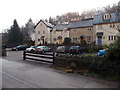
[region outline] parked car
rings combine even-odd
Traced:
[[[35,48],[35,52],[38,53],[42,53],[51,51],[51,48],[50,48],[46,46],[38,46]]]
[[[69,53],[69,51],[70,47],[66,46],[58,46],[56,50],[57,55],[59,53]]]
[[[35,52],[35,48],[37,48],[37,46],[32,46],[28,48],[26,48],[26,52]]]
[[[69,53],[72,54],[81,54],[83,51],[82,47],[78,46],[71,46],[69,50]]]
[[[20,45],[12,48],[13,51],[26,50],[27,47],[28,49],[28,46],[26,45]]]

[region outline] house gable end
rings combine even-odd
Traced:
[[[34,28],[35,29],[40,23],[41,22],[45,24],[47,26],[45,27],[53,28],[52,24],[51,26],[46,23],[42,20],[40,20],[36,25]]]

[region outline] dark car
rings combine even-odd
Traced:
[[[12,48],[13,51],[26,50],[26,48],[29,46],[25,45],[20,45]]]
[[[83,51],[82,47],[78,46],[71,46],[69,50],[69,53],[72,54],[81,54]]]
[[[57,55],[59,53],[69,53],[69,51],[70,47],[66,46],[58,46],[56,50]]]

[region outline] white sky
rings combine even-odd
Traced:
[[[50,16],[55,17],[56,15],[60,15],[69,12],[77,12],[81,13],[83,11],[93,9],[104,7],[108,5],[111,5],[118,2],[120,0],[0,0],[0,23],[0,31],[2,31],[4,29],[11,28],[9,27],[13,25],[13,20],[16,19],[19,25],[20,26],[25,25],[25,23],[30,19],[28,18],[32,18],[33,22],[37,22],[41,19],[49,18]]]

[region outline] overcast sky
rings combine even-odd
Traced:
[[[104,7],[108,5],[111,5],[118,2],[120,0],[0,0],[0,12],[1,10],[0,17],[0,31],[3,31],[1,30],[6,29],[13,25],[13,20],[16,19],[19,25],[20,26],[25,25],[25,23],[30,19],[28,18],[32,18],[33,22],[38,22],[38,20],[48,18],[51,16],[54,17],[57,15],[60,15],[69,12],[77,12],[81,13],[82,11],[89,10],[91,9]]]

